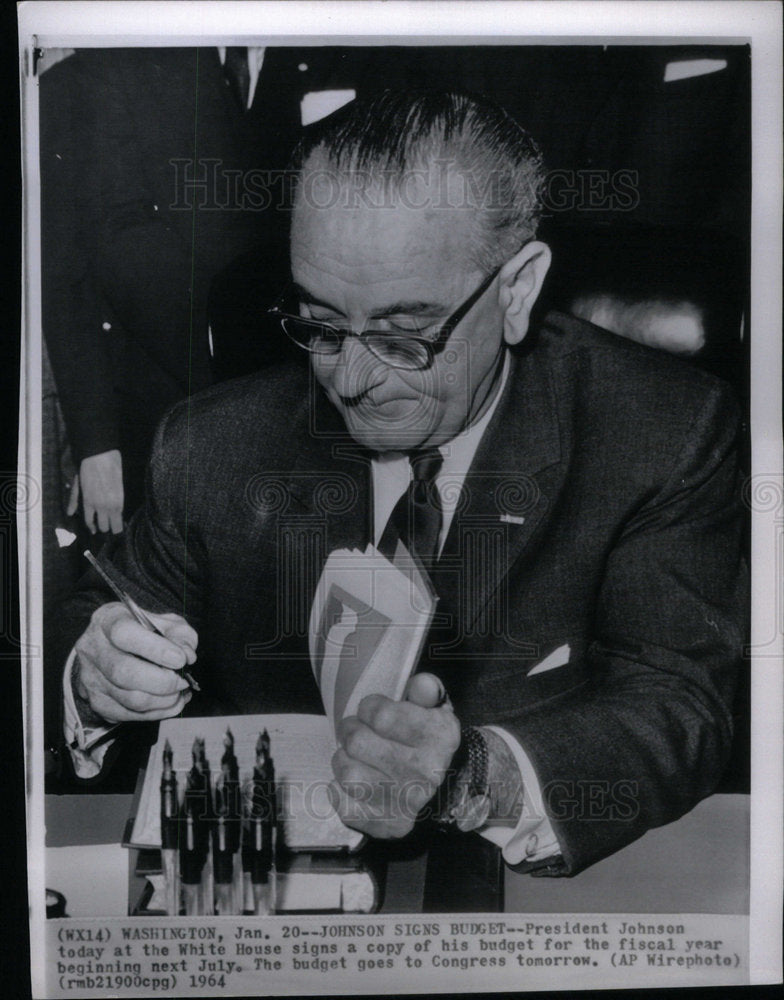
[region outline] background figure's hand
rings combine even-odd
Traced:
[[[398,838],[410,832],[419,813],[441,785],[460,742],[460,725],[449,702],[442,704],[444,694],[441,682],[432,675],[421,674],[410,682],[406,701],[396,702],[381,695],[371,695],[361,700],[356,716],[343,719],[337,728],[339,747],[331,760],[335,779],[329,788],[333,805],[345,824],[377,838]]]
[[[165,637],[157,635],[142,627],[120,602],[112,602],[99,607],[93,614],[89,625],[76,644],[76,667],[71,681],[81,716],[83,705],[96,717],[84,722],[154,721],[177,715],[189,701],[192,693],[186,680],[174,672],[196,662],[197,633],[180,615],[147,613]]]
[[[122,517],[124,501],[121,452],[115,449],[106,452],[87,457],[81,463],[78,475],[79,484],[72,486],[67,513],[70,517],[76,512],[79,494],[81,492],[84,521],[91,533],[95,534],[97,521],[97,530],[103,532],[121,533],[123,529]]]
[[[75,471],[69,490],[69,497],[66,512],[68,517],[72,517],[77,512],[80,493],[79,473]]]

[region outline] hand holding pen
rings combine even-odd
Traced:
[[[97,566],[97,570],[119,599],[119,603],[107,603],[96,609],[87,628],[75,645],[77,655],[72,676],[74,690],[80,710],[86,705],[96,718],[82,721],[111,723],[139,721],[155,721],[180,714],[198,686],[179,673],[195,663],[198,635],[184,618],[172,613],[158,614],[142,611],[123,590],[118,580],[113,578],[111,567],[105,563]]]

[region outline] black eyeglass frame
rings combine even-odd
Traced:
[[[367,348],[384,363],[394,367],[409,370],[425,370],[431,367],[437,357],[443,350],[456,327],[491,285],[504,265],[499,265],[481,283],[475,291],[450,314],[441,326],[433,339],[428,339],[378,331],[365,331],[357,333],[350,329],[283,311],[279,305],[290,293],[293,282],[289,283],[270,308],[266,310],[267,314],[280,320],[283,331],[292,342],[309,353],[319,353],[316,349],[294,338],[286,328],[285,321],[289,320],[305,326],[327,331],[339,337],[342,350],[342,342],[347,337],[364,338],[367,334],[381,336],[390,341],[402,342],[418,345],[425,349],[426,362],[413,368],[408,365],[399,365],[380,355],[374,350],[370,342],[366,342]]]

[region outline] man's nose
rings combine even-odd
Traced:
[[[344,337],[336,373],[336,388],[340,395],[347,398],[361,394],[383,381],[387,367],[367,346],[362,337],[354,335]]]

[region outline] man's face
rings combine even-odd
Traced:
[[[406,206],[388,196],[383,208],[369,204],[347,207],[343,198],[331,208],[318,209],[300,197],[294,211],[291,252],[293,280],[300,290],[306,316],[359,332],[371,327],[398,334],[424,328],[433,331],[478,287],[485,276],[469,259],[473,227],[467,210],[407,207],[427,200],[424,183],[417,194],[409,188]],[[459,324],[430,369],[411,371],[392,368],[372,354],[358,337],[347,337],[338,355],[311,355],[315,376],[343,418],[353,438],[374,451],[405,450],[448,442],[479,412],[492,385],[502,347],[502,315],[495,281]]]

